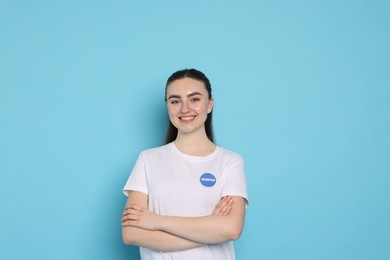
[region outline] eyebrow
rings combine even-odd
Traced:
[[[191,96],[201,95],[202,97],[202,94],[198,92],[194,92],[189,94],[188,93],[187,97],[193,97]],[[177,95],[172,95],[168,97],[168,100],[174,98],[179,98],[180,100],[181,96]]]

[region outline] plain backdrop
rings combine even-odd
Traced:
[[[117,259],[139,259],[138,248],[124,245],[121,240],[120,216],[126,199],[121,190],[141,150],[162,145],[167,123],[164,95],[165,81],[174,71],[185,68],[198,68],[209,77],[214,88],[216,141],[221,146],[241,154],[245,158],[250,203],[248,208],[244,233],[236,243],[237,260],[287,260],[337,260],[390,259],[390,136],[390,2],[373,0],[287,1],[178,1],[97,0],[48,1],[1,0],[0,8],[0,259]]]

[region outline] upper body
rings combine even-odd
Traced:
[[[171,131],[171,140],[167,137],[167,145],[147,150],[141,153],[124,188],[124,192],[128,195],[128,199],[122,220],[122,231],[124,243],[140,246],[142,259],[235,259],[234,250],[232,241],[239,238],[243,228],[247,201],[247,195],[243,159],[237,154],[215,145],[210,127],[213,102],[211,91],[204,80],[187,76],[175,78],[173,74],[167,84],[166,91],[166,98]]]

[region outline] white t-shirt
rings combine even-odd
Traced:
[[[147,194],[149,198],[149,210],[161,215],[191,217],[211,215],[215,207],[223,196],[240,196],[248,200],[243,159],[239,155],[218,146],[213,153],[205,157],[193,156],[182,153],[173,142],[166,145],[144,151],[140,154],[123,191],[127,195],[130,190],[138,191]],[[221,244],[212,244],[193,249],[171,252],[162,252],[140,247],[141,258],[145,260],[186,259],[219,260],[226,260],[235,259],[234,247],[232,240]]]

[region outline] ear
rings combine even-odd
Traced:
[[[214,101],[212,97],[209,101],[207,112],[207,113],[211,113],[213,109],[213,101]]]

